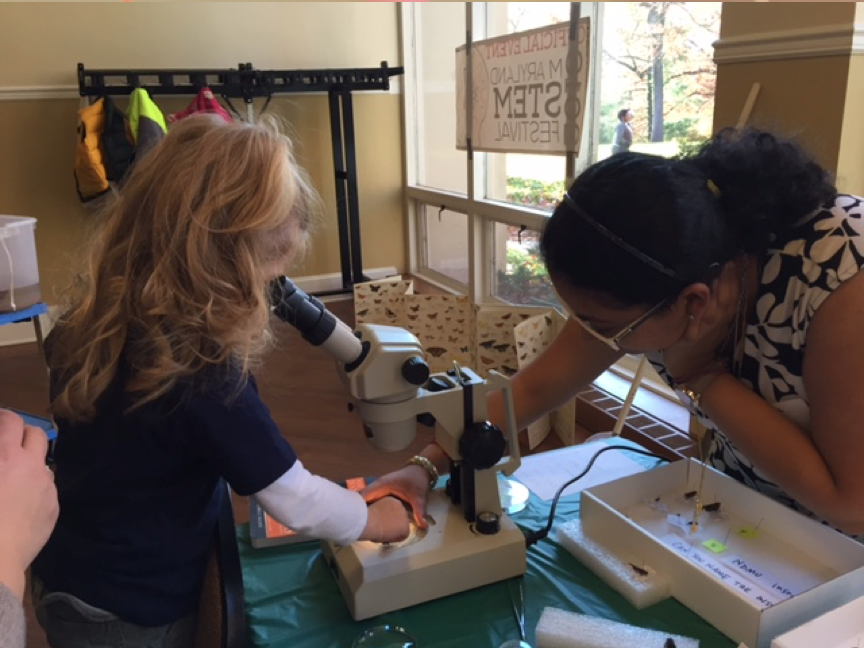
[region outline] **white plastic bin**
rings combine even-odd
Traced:
[[[41,300],[35,240],[36,219],[31,217],[0,215],[0,312],[8,312],[25,309]]]

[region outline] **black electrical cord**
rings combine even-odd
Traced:
[[[645,450],[623,445],[611,445],[603,448],[594,454],[583,471],[562,485],[558,490],[553,498],[550,510],[548,522],[544,528],[526,533],[526,547],[529,548],[547,536],[551,530],[558,502],[563,492],[566,488],[586,475],[590,470],[599,456],[605,452],[612,450],[624,450],[647,456],[652,457],[669,462],[668,458]]]

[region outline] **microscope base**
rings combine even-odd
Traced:
[[[431,523],[425,537],[412,543],[389,547],[376,543],[360,541],[348,546],[342,546],[327,542],[322,543],[323,553],[354,619],[361,620],[488,584],[524,574],[526,569],[526,548],[524,535],[508,517],[501,515],[499,533],[492,535],[481,535],[474,532],[471,524],[465,521],[462,510],[452,505],[442,489],[431,492],[428,503],[428,513],[435,522]]]

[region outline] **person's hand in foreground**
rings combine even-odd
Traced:
[[[23,599],[26,578],[25,573],[28,567],[50,536],[59,512],[57,493],[52,474],[45,462],[48,445],[46,434],[42,429],[24,424],[20,416],[6,410],[0,410],[0,580],[15,594]]]

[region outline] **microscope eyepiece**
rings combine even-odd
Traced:
[[[272,282],[271,287],[272,310],[277,317],[296,328],[304,340],[315,346],[322,346],[335,356],[338,361],[349,364],[357,361],[363,353],[362,345],[350,328],[330,312],[322,302],[308,295],[294,285],[288,277],[282,276]]]

